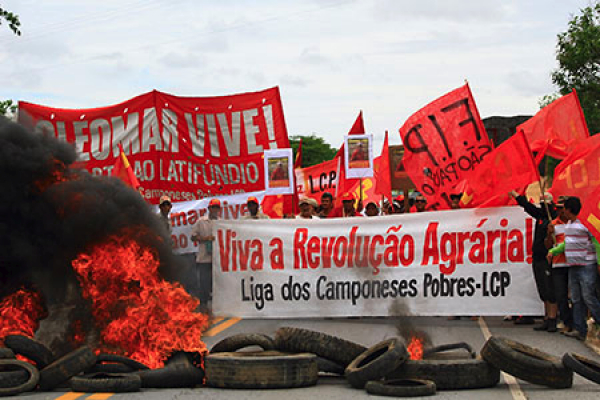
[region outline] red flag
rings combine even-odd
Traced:
[[[380,156],[374,159],[375,190],[375,193],[385,196],[391,202],[393,201],[392,196],[389,153],[388,138],[388,133],[386,130],[382,151]]]
[[[138,180],[125,154],[121,143],[119,143],[120,154],[115,163],[112,171],[112,175],[119,178],[129,186],[137,190],[140,185]]]
[[[539,180],[539,173],[526,139],[521,130],[487,155],[483,161],[465,179],[469,188],[463,195],[463,203],[470,207],[490,207],[508,204],[509,199],[508,192],[525,186]],[[467,202],[469,197],[473,198]]]
[[[575,89],[572,92],[556,100],[541,110],[533,117],[521,125],[517,126],[517,130],[523,130],[530,144],[530,148],[534,151],[546,154],[555,158],[564,159],[570,152],[576,144],[590,136],[581,107]]]
[[[341,201],[337,199],[343,194],[350,191],[359,181],[359,179],[346,179],[344,159],[344,144],[342,144],[334,159],[337,159],[338,163],[338,168],[337,173],[338,177],[336,189],[336,198],[335,200],[336,206],[341,206]],[[362,111],[360,111],[353,125],[347,135],[361,134],[365,134],[365,131]]]
[[[596,187],[586,198],[582,198],[582,208],[578,216],[579,220],[587,227],[595,238],[600,241],[600,187]]]
[[[366,134],[365,130],[362,112],[362,109],[350,130],[348,134],[350,135],[355,134]]]
[[[300,138],[300,139],[294,163],[294,168],[302,168],[302,138]]]
[[[489,140],[469,88],[467,84],[432,102],[414,114],[407,120],[399,131],[405,150],[403,161],[406,172],[419,191],[427,197],[429,205],[434,209],[446,209],[450,207],[450,197],[456,184],[463,180],[466,175],[471,172],[492,149],[492,145]]]
[[[600,185],[600,135],[594,135],[580,142],[556,168],[554,172],[554,178],[551,191],[554,196],[566,195],[569,196],[576,196],[584,200],[594,189]]]

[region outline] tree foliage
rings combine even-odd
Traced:
[[[559,67],[552,72],[552,80],[562,95],[570,93],[572,89],[576,90],[588,124],[589,129],[591,134],[597,133],[600,129],[600,3],[595,2],[595,4],[582,9],[581,14],[573,17],[569,23],[567,31],[559,34],[557,38],[557,59]]]
[[[13,31],[13,33],[20,36],[21,34],[19,28],[21,24],[18,15],[6,10],[0,6],[0,26],[5,19],[8,24],[9,28]]]
[[[306,167],[314,165],[333,159],[338,149],[333,148],[320,137],[318,137],[313,134],[309,136],[303,135],[294,135],[289,138],[291,148],[293,149],[295,157],[299,144],[301,138],[302,140],[302,167]]]
[[[17,105],[15,104],[14,104],[13,100],[7,99],[9,100],[0,100],[0,115],[3,115],[8,117],[15,113],[17,109]]]

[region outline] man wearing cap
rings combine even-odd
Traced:
[[[209,201],[208,210],[208,214],[201,218],[192,229],[191,239],[199,244],[196,259],[197,277],[196,286],[193,295],[199,298],[201,305],[207,306],[212,297],[212,266],[213,246],[215,238],[213,234],[213,221],[220,219],[221,207],[221,202],[217,199],[213,199]]]
[[[315,211],[318,206],[318,204],[315,199],[304,196],[299,200],[300,215],[299,213],[296,217],[296,219],[318,219],[319,217],[317,216]]]
[[[543,324],[533,329],[551,332],[557,332],[556,324],[557,308],[555,291],[552,273],[552,269],[546,257],[548,251],[544,243],[547,235],[548,227],[550,220],[556,218],[557,214],[553,202],[552,194],[545,192],[540,199],[540,207],[529,202],[525,196],[519,195],[516,191],[512,191],[508,194],[513,197],[524,210],[528,214],[535,219],[534,240],[532,246],[532,266],[537,289],[540,298],[544,303],[545,314]],[[523,317],[515,321],[516,324],[522,324],[533,323],[532,317]],[[551,215],[549,220],[548,211]]]
[[[343,207],[334,209],[329,215],[329,218],[344,218],[348,217],[363,216],[355,209],[354,205],[355,199],[353,193],[347,192],[341,196],[342,206]]]
[[[254,196],[250,196],[247,200],[247,206],[249,213],[241,218],[242,220],[263,219],[269,219],[269,217],[260,211],[260,205],[258,199]]]
[[[160,197],[159,203],[160,217],[168,231],[170,233],[172,232],[172,228],[171,223],[169,218],[169,214],[172,208],[171,199],[165,195]]]

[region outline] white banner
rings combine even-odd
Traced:
[[[217,221],[214,228],[216,239],[213,263],[213,311],[216,315],[252,318],[277,318],[410,315],[541,315],[544,309],[536,291],[530,263],[533,222],[518,206],[501,208],[458,210],[364,218],[305,220]]]
[[[237,220],[248,214],[248,210],[246,205],[248,197],[252,196],[256,197],[261,203],[265,193],[264,191],[243,193],[227,196],[213,197],[190,201],[172,203],[173,207],[169,215],[172,230],[171,235],[174,253],[178,254],[193,253],[197,252],[198,244],[190,239],[193,226],[197,223],[200,218],[206,214],[209,201],[214,198],[221,200],[221,217],[225,220]],[[158,207],[156,209],[158,213]]]

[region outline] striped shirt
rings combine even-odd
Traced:
[[[596,263],[596,252],[594,244],[592,242],[592,236],[588,229],[577,219],[574,221],[570,221],[565,224],[556,226],[556,234],[564,233],[565,237],[564,241],[565,245],[564,251],[565,253],[567,264],[571,266],[576,265],[586,265]]]

